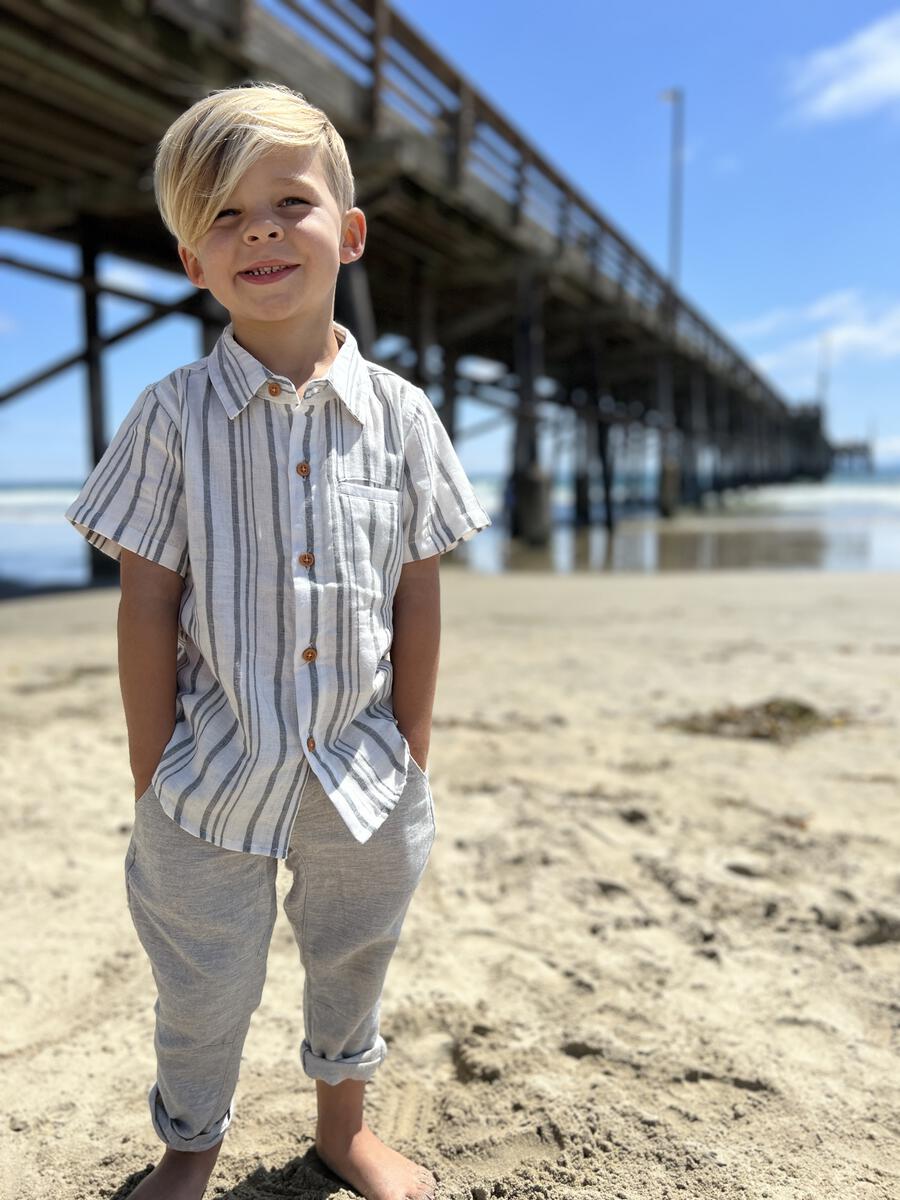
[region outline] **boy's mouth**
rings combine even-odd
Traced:
[[[272,267],[256,268],[252,270],[239,272],[239,277],[253,284],[266,284],[282,279],[297,269],[297,264],[291,264],[280,267]]]

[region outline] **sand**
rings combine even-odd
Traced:
[[[368,1090],[367,1119],[382,1139],[436,1171],[440,1197],[604,1198],[887,1198],[900,1196],[900,949],[900,622],[900,575],[784,573],[476,576],[451,563],[444,567],[442,661],[429,766],[437,813],[438,839],[388,974],[381,1019],[390,1054]],[[8,601],[0,606],[0,766],[5,838],[0,979],[3,1093],[0,1162],[5,1198],[124,1197],[161,1153],[145,1104],[153,1073],[153,978],[128,917],[122,871],[134,804],[116,670],[115,589]],[[279,909],[265,994],[246,1041],[234,1121],[207,1196],[352,1198],[313,1153],[315,1090],[300,1068],[302,970],[286,919]],[[666,720],[776,697],[799,699],[838,721],[793,743],[682,732]]]

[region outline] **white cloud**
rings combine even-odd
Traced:
[[[756,365],[786,391],[813,393],[818,371],[824,358],[830,367],[843,362],[878,363],[900,358],[900,301],[879,305],[867,299],[855,288],[829,293],[805,305],[792,308],[782,307],[730,327],[730,334],[737,340],[759,339],[767,343],[751,355]]]
[[[18,332],[19,327],[17,323],[10,314],[0,311],[0,335],[7,336]]]
[[[879,315],[870,314],[863,318],[835,322],[816,333],[790,342],[777,349],[757,355],[757,360],[763,369],[771,372],[795,368],[802,363],[815,362],[824,337],[827,341],[830,361],[834,363],[853,358],[870,362],[900,358],[900,304],[896,304]]]
[[[743,340],[764,337],[795,323],[798,319],[800,310],[781,307],[772,310],[757,317],[745,320],[731,325],[729,331],[732,337],[738,340]]]
[[[837,292],[829,293],[807,306],[804,315],[811,321],[826,320],[845,322],[858,322],[866,320],[866,309],[864,300],[857,289],[847,289]]]
[[[792,308],[780,307],[754,318],[733,324],[730,328],[731,335],[737,339],[751,339],[785,331],[799,325],[826,320],[859,320],[864,318],[864,308],[862,299],[856,289],[847,289],[825,295],[807,305]]]
[[[900,105],[900,9],[866,26],[841,43],[815,51],[793,64],[790,70],[789,87],[795,102],[793,116],[801,121],[818,122],[862,116],[886,106]]]

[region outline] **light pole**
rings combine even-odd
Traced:
[[[669,212],[669,278],[672,291],[678,290],[680,270],[682,226],[683,165],[684,111],[684,90],[676,87],[667,90],[660,95],[662,100],[672,103],[671,150]]]
[[[680,276],[683,167],[684,89],[673,87],[662,93],[660,98],[672,104],[671,149],[669,211],[669,277],[664,319],[670,341],[670,349],[661,351],[657,364],[657,401],[659,412],[664,421],[660,434],[660,458],[657,505],[660,515],[667,517],[674,515],[682,489],[681,478],[682,465],[673,444],[679,440],[675,434],[674,357],[674,341],[676,318],[676,295]]]

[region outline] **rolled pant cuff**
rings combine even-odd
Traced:
[[[309,1077],[322,1080],[331,1085],[336,1085],[347,1079],[368,1080],[372,1078],[387,1054],[387,1046],[383,1038],[379,1034],[373,1047],[358,1054],[337,1059],[330,1059],[314,1054],[308,1041],[304,1038],[301,1045],[301,1059],[303,1070]]]
[[[179,1151],[200,1152],[210,1149],[222,1141],[233,1117],[234,1111],[234,1103],[233,1099],[223,1116],[208,1130],[189,1138],[179,1135],[166,1111],[156,1082],[148,1094],[152,1125],[157,1135],[166,1146]]]

